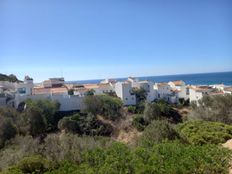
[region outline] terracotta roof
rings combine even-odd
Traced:
[[[210,87],[211,86],[190,86],[189,88],[194,90],[198,92],[202,92],[207,91],[214,88]]]
[[[165,82],[160,82],[162,83],[158,83],[158,86],[165,86],[169,84]]]
[[[68,91],[66,87],[49,88],[38,87],[34,87],[36,88],[33,88],[33,94],[36,94],[34,95],[39,94],[61,94],[68,93]]]
[[[89,89],[83,88],[79,88],[74,90],[77,92],[87,92],[91,90]]]
[[[232,92],[232,87],[227,87],[223,89],[225,90],[223,91],[227,91]]]
[[[218,92],[211,92],[208,94],[213,95],[221,95],[225,94],[221,91],[216,91]]]
[[[112,88],[110,84],[108,83],[106,84],[99,84],[99,89]]]
[[[183,82],[182,80],[177,80],[179,81],[171,81],[177,86],[181,86]]]
[[[172,92],[176,92],[176,93],[181,91],[182,90],[175,89],[171,89]]]
[[[99,85],[97,84],[84,84],[84,87],[88,89],[95,89],[99,88]]]

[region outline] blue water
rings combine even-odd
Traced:
[[[167,82],[177,80],[182,80],[186,82],[186,84],[197,85],[203,85],[222,84],[232,86],[232,72],[221,72],[217,73],[210,73],[192,74],[175,75],[157,76],[139,77],[137,77],[141,80],[146,80],[154,82]],[[89,80],[75,81],[69,82],[67,83],[89,84],[99,83],[99,82],[104,79],[99,79],[95,80]],[[127,79],[128,78],[116,78],[117,81],[123,81]]]

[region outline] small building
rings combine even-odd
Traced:
[[[139,88],[142,88],[146,91],[147,95],[147,101],[150,102],[151,102],[158,98],[158,94],[157,90],[154,89],[154,83],[149,81],[139,81]]]
[[[190,86],[189,89],[189,95],[190,103],[193,102],[197,102],[197,104],[199,100],[203,98],[204,95],[208,95],[215,89],[209,86]]]
[[[49,80],[47,80],[43,81],[43,86],[44,88],[59,87],[64,86],[64,78],[49,78]]]
[[[168,83],[173,90],[174,91],[176,92],[179,99],[181,99],[188,100],[189,98],[189,97],[186,85],[184,81],[180,80],[176,81],[171,81]]]
[[[115,85],[115,92],[118,97],[123,101],[124,105],[136,105],[136,97],[132,92],[132,84],[130,82],[126,81],[127,82],[117,82]]]
[[[173,90],[169,84],[165,82],[161,82],[163,83],[157,83],[154,85],[154,89],[157,90],[157,99],[162,99],[170,103],[177,103],[178,101],[178,96],[176,90]]]
[[[232,94],[232,87],[224,87],[223,91],[225,95],[226,94]]]
[[[33,93],[31,94],[36,95],[46,94],[53,95],[68,95],[68,91],[67,87],[63,86],[61,87],[53,87],[49,88],[39,87],[34,87],[33,89]]]
[[[24,81],[23,83],[19,82],[21,83],[15,83],[15,90],[17,95],[32,95],[34,86],[33,79],[28,76],[25,76]]]

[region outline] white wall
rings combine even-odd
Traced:
[[[84,108],[83,97],[76,96],[64,95],[57,95],[41,94],[42,95],[38,95],[24,96],[16,95],[15,100],[15,107],[17,108],[20,103],[28,99],[36,100],[43,99],[47,99],[59,102],[60,104],[60,111],[66,111],[79,110],[83,110]]]
[[[140,88],[143,88],[147,93],[147,101],[150,102],[151,102],[158,98],[158,90],[154,89],[154,83],[152,82],[141,82],[140,84]]]
[[[123,101],[124,105],[136,105],[136,99],[135,95],[131,95],[132,86],[131,83],[117,82],[115,85],[115,91],[117,96]]]
[[[200,92],[190,88],[189,90],[189,94],[190,104],[192,102],[196,102],[201,99],[202,99],[203,95],[202,92]]]
[[[186,101],[189,97],[187,94],[187,90],[186,85],[184,81],[181,81],[181,85],[179,86],[180,85],[175,85],[175,83],[173,83],[172,81],[168,83],[173,90],[178,90],[178,96],[176,97],[180,98],[184,98]]]
[[[6,97],[0,97],[0,107],[2,107],[6,106]]]
[[[17,83],[14,83],[6,81],[0,81],[0,86],[2,86],[7,89],[15,89],[15,84]]]

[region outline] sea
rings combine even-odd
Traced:
[[[173,75],[155,76],[137,77],[140,80],[146,80],[159,83],[162,82],[166,82],[178,80],[182,80],[185,81],[186,84],[193,85],[204,85],[223,84],[228,86],[232,86],[232,71],[230,72],[223,72],[207,73],[189,74]],[[104,79],[96,79],[94,80],[88,80],[74,81],[70,81],[67,83],[80,84],[92,84],[99,83]],[[127,79],[128,78],[113,78],[118,81],[123,81]]]

